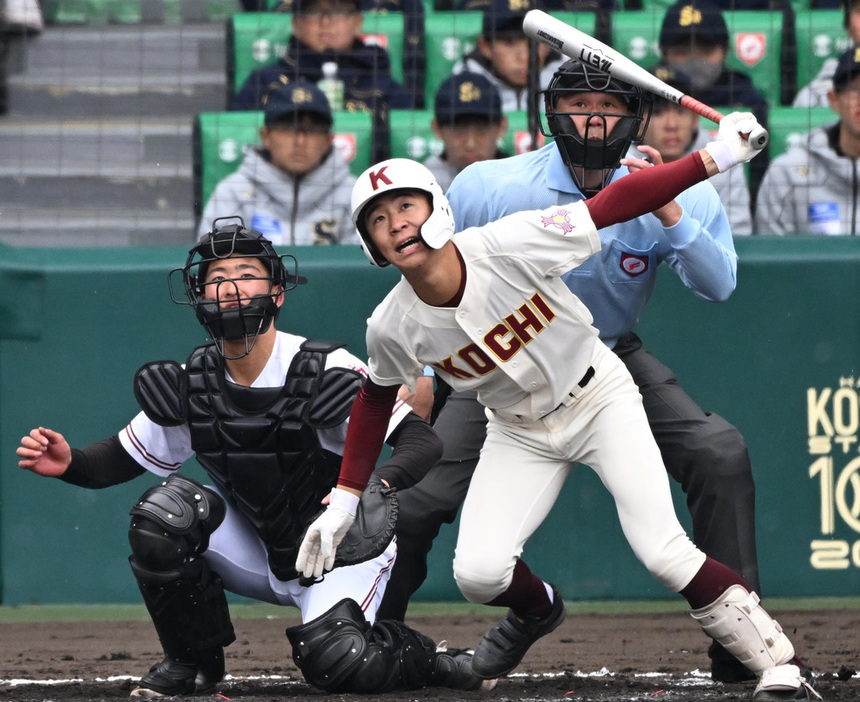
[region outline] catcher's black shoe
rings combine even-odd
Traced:
[[[451,648],[447,647],[447,642],[443,641],[439,644],[433,658],[432,682],[436,686],[460,690],[479,690],[488,691],[494,689],[497,680],[484,680],[474,675],[471,667],[473,654],[472,650]]]
[[[753,701],[758,702],[780,702],[798,700],[822,700],[821,696],[815,689],[815,677],[809,669],[791,664],[784,664],[765,670],[753,694]]]
[[[527,651],[535,641],[554,630],[562,623],[566,614],[564,602],[557,590],[553,587],[553,606],[550,614],[543,618],[528,618],[521,621],[510,609],[503,619],[486,633],[476,649],[472,661],[472,671],[479,679],[495,679],[508,674],[519,664]]]
[[[708,654],[711,660],[711,677],[713,681],[725,683],[737,683],[753,681],[757,679],[756,674],[745,666],[717,642],[713,641],[709,647]]]
[[[148,699],[166,696],[176,696],[198,694],[204,694],[214,691],[216,683],[221,680],[207,677],[196,665],[182,664],[166,658],[159,663],[153,665],[149,672],[141,678],[136,688],[130,693],[130,697]]]

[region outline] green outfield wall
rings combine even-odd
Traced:
[[[860,242],[854,238],[738,238],[739,284],[729,303],[713,304],[694,298],[671,272],[664,269],[655,297],[638,329],[647,347],[677,372],[679,380],[707,411],[718,412],[740,428],[747,440],[757,481],[758,541],[763,590],[769,596],[857,595],[860,591],[860,284]],[[84,490],[18,469],[15,451],[22,434],[41,424],[63,433],[78,447],[120,431],[137,410],[132,390],[133,373],[146,361],[168,358],[184,360],[192,347],[206,340],[190,309],[172,304],[167,291],[167,272],[185,261],[186,248],[25,250],[0,246],[0,600],[1,604],[135,602],[140,599],[127,563],[128,509],[155,478],[140,477],[130,483],[99,491]],[[551,516],[526,548],[531,567],[571,599],[622,599],[676,597],[656,584],[633,556],[621,534],[610,498],[588,467],[577,466]],[[398,278],[396,271],[371,268],[358,248],[295,249],[308,284],[290,292],[278,326],[299,334],[345,341],[356,355],[364,356],[364,320]],[[431,575],[417,597],[436,600],[459,599],[450,566],[457,526],[444,529],[431,556]],[[689,525],[682,493],[674,492],[682,523]],[[191,476],[204,478],[199,466],[191,465]]]

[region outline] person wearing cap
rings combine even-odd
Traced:
[[[829,106],[828,95],[832,89],[833,85],[832,79],[838,62],[838,57],[832,57],[825,60],[816,76],[806,85],[799,90],[792,103],[793,107],[824,107]],[[843,9],[843,25],[847,38],[855,45],[860,44],[860,0],[846,0]]]
[[[264,107],[264,123],[260,130],[261,145],[247,148],[238,170],[218,183],[204,209],[197,236],[205,236],[212,220],[218,217],[237,215],[277,245],[312,245],[357,244],[358,240],[350,221],[349,196],[355,179],[342,155],[333,145],[332,114],[326,97],[318,87],[304,80],[281,86],[269,94]]]
[[[658,151],[662,163],[672,162],[702,148],[711,138],[710,130],[700,129],[700,117],[692,111],[674,102],[657,96],[654,100],[651,116],[642,144]],[[752,235],[752,218],[749,189],[743,169],[733,169],[710,178],[709,182],[716,191],[728,217],[732,235]],[[688,95],[691,91],[689,78],[664,64],[659,64],[650,71],[670,86]],[[634,146],[627,156],[634,158],[645,158],[656,163],[655,159]]]
[[[403,86],[416,108],[424,108],[424,75],[426,71],[426,45],[424,33],[425,9],[422,0],[360,0],[361,12],[402,13],[404,21],[403,64]],[[273,8],[277,12],[293,13],[297,0],[282,0]],[[267,5],[260,10],[264,11],[269,10],[268,0],[260,0]]]
[[[444,143],[444,150],[427,158],[423,163],[435,176],[443,191],[447,189],[453,179],[463,168],[478,161],[497,158],[504,158],[509,155],[498,148],[498,142],[507,133],[508,122],[501,109],[501,99],[495,86],[485,77],[477,73],[464,72],[450,76],[441,84],[435,96],[434,115],[431,124],[433,132]]]
[[[828,94],[828,102],[837,119],[833,124],[817,127],[806,133],[801,141],[773,160],[766,173],[759,191],[755,216],[756,233],[775,235],[856,235],[860,232],[858,209],[857,159],[860,155],[860,47],[853,47],[840,56],[832,80],[832,88]]]
[[[529,97],[529,41],[523,32],[523,21],[526,13],[534,6],[531,0],[466,0],[461,9],[469,11],[482,11],[482,28],[474,49],[451,69],[454,74],[465,71],[481,74],[496,86],[501,96],[502,109],[503,113],[527,110]],[[539,85],[544,86],[561,61],[560,56],[542,43],[537,48],[540,71]]]
[[[171,271],[170,290],[173,301],[190,307],[211,341],[192,350],[185,363],[158,361],[146,364],[135,373],[134,394],[142,409],[120,433],[80,449],[72,449],[60,432],[38,426],[23,437],[17,450],[20,468],[82,488],[103,489],[147,475],[152,485],[132,507],[128,535],[132,553],[129,563],[163,649],[163,659],[144,674],[131,692],[132,699],[213,694],[226,674],[225,648],[236,639],[225,593],[299,610],[302,622],[286,629],[295,663],[310,685],[331,692],[378,693],[427,687],[474,689],[491,686],[470,674],[471,653],[432,640],[403,623],[382,621],[375,615],[397,552],[390,527],[397,510],[389,489],[407,487],[427,472],[441,452],[440,442],[426,422],[401,406],[388,415],[390,458],[375,470],[374,484],[360,497],[333,490],[341,461],[350,409],[369,372],[365,363],[337,343],[290,334],[275,327],[289,291],[307,280],[299,275],[296,257],[278,252],[260,232],[246,228],[240,217],[214,220],[211,232],[190,250],[184,266]],[[325,578],[303,580],[295,566],[302,534],[324,508],[322,501],[330,496],[329,508],[351,510],[363,525],[346,536],[358,551],[342,554]],[[207,486],[188,477],[185,463],[194,456],[205,473]]]
[[[366,110],[382,114],[388,109],[409,109],[415,107],[414,101],[400,84],[391,77],[390,58],[386,50],[375,44],[365,44],[362,40],[363,13],[359,0],[294,0],[292,7],[292,31],[285,54],[276,62],[253,71],[233,99],[231,110],[253,110],[261,108],[269,91],[285,83],[301,80],[317,83],[323,78],[323,64],[334,62],[337,66],[337,76],[344,84],[344,105],[333,105],[332,109],[353,111]]]
[[[389,110],[417,108],[423,95],[423,83],[409,92],[391,76],[390,57],[386,50],[373,42],[365,43],[362,38],[363,13],[360,0],[293,0],[291,5],[292,21],[292,34],[288,40],[286,52],[278,61],[253,71],[230,103],[233,110],[260,110],[268,93],[286,83],[302,80],[318,84],[325,76],[323,69],[328,63],[337,66],[336,80],[343,82],[342,104],[331,105],[332,110],[367,111],[372,114],[371,154],[373,158],[384,158],[389,152]]]
[[[691,96],[713,107],[739,109],[753,112],[761,125],[767,126],[769,106],[767,99],[757,91],[750,76],[725,66],[729,50],[729,34],[727,24],[719,6],[707,0],[680,0],[667,9],[662,22],[659,37],[659,50],[664,64],[689,77],[691,85]],[[768,148],[749,165],[751,191],[753,195],[768,165]]]

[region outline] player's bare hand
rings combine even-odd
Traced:
[[[663,164],[663,157],[656,148],[641,144],[636,147],[647,156],[643,159],[629,157],[621,159],[620,163],[626,166],[631,173],[658,165]],[[682,207],[674,200],[652,213],[659,219],[663,227],[671,227],[678,223],[683,212]]]
[[[355,518],[360,496],[350,491],[336,488],[331,493],[329,506],[308,528],[300,547],[296,563],[296,570],[306,578],[316,579],[333,568],[337,549]]]
[[[71,462],[71,448],[61,433],[42,427],[33,430],[21,439],[21,443],[16,452],[20,459],[18,463],[19,467],[46,477],[58,477],[64,474]]]

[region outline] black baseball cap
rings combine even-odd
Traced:
[[[279,87],[268,93],[264,106],[264,122],[267,126],[287,122],[294,122],[300,114],[309,114],[330,128],[333,123],[332,113],[326,96],[315,84],[304,81],[295,81]]]
[[[299,15],[306,11],[313,10],[319,0],[283,0],[275,7],[274,11],[285,13],[294,13]],[[354,11],[362,9],[360,0],[335,0],[335,5],[339,6],[342,5],[349,6],[349,10]]]
[[[479,74],[466,71],[451,76],[442,83],[436,92],[434,110],[434,116],[440,124],[452,124],[458,117],[471,116],[483,117],[490,123],[499,123],[502,119],[501,97],[497,88],[485,77]]]
[[[856,46],[843,53],[840,57],[832,79],[834,92],[839,92],[843,90],[847,84],[860,74],[860,46]]]
[[[492,39],[498,36],[512,35],[523,36],[523,20],[527,12],[536,7],[532,0],[464,0],[461,6],[461,10],[474,11],[479,11],[483,12],[482,25],[482,34],[485,38]]]
[[[689,46],[693,40],[707,44],[728,47],[728,28],[720,7],[706,0],[681,0],[668,8],[664,17],[659,38],[660,47]]]
[[[660,62],[648,70],[654,75],[668,85],[684,94],[690,94],[693,92],[692,83],[688,75],[678,70],[672,66],[664,62]],[[674,101],[669,100],[655,96],[655,108],[660,107],[665,107],[665,103],[674,103]]]

